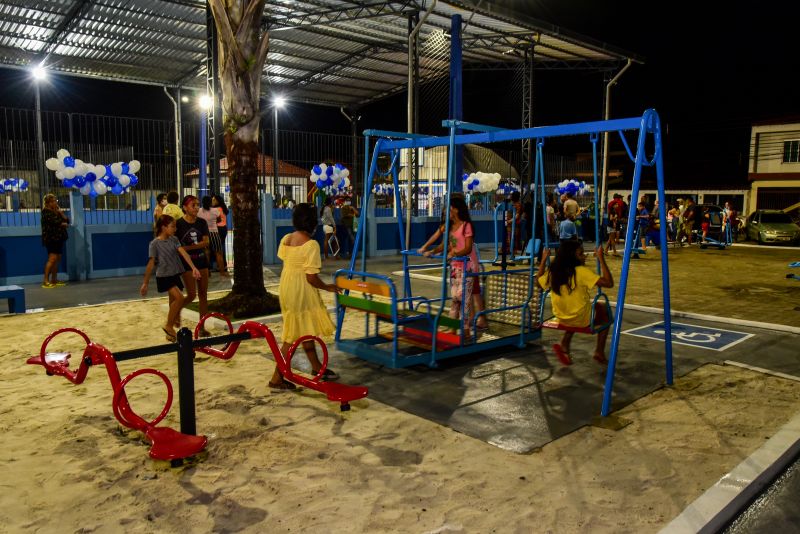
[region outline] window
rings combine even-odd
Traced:
[[[792,140],[788,141],[784,141],[783,163],[796,163],[800,162],[800,140]]]

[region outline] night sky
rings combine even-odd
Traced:
[[[492,2],[642,56],[646,64],[631,67],[612,91],[612,118],[634,116],[651,107],[658,109],[666,132],[665,156],[669,175],[682,183],[698,180],[710,184],[746,185],[749,127],[753,121],[783,117],[800,117],[800,93],[797,80],[800,64],[797,41],[797,2],[715,2],[713,10],[702,2],[635,2],[631,0],[499,0]],[[59,76],[42,93],[42,109],[152,118],[172,119],[172,106],[161,88]],[[534,122],[538,125],[597,120],[602,116],[603,79],[601,73],[538,71],[535,75]],[[502,103],[509,74],[465,73],[465,120],[515,127],[520,125],[518,108]],[[294,104],[281,118],[282,128],[349,134],[349,126],[337,109]],[[360,128],[405,129],[405,95],[364,108]],[[33,108],[33,97],[25,71],[0,68],[0,106]]]

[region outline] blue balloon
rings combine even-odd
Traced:
[[[64,158],[63,162],[65,167],[74,167],[75,165],[75,160],[72,156],[68,156]]]
[[[327,178],[325,182],[327,186],[332,186],[333,184],[333,179],[329,177],[330,178]]]
[[[93,172],[88,172],[85,176],[85,181],[90,182],[92,182],[96,180],[97,178],[96,174]]]
[[[130,174],[129,177],[130,178],[129,187],[135,186],[138,182],[139,181],[137,176],[133,174]]]
[[[129,167],[128,163],[123,163],[121,164],[122,170],[122,174],[126,174],[127,175],[129,171]]]
[[[320,189],[324,187],[324,182],[321,178],[316,181],[316,185],[318,189]]]
[[[89,196],[93,198],[98,196],[98,194],[93,187],[89,192]]]
[[[321,175],[322,171],[320,166],[318,165],[314,165],[312,169],[312,173],[316,175]]]
[[[19,186],[20,190],[24,191],[28,189],[29,185],[29,182],[26,180],[22,179],[19,184]]]
[[[107,187],[112,187],[118,183],[118,181],[116,177],[112,175],[110,175],[105,177],[105,183]]]
[[[63,186],[68,188],[73,186],[74,182],[74,180],[72,179],[64,179],[62,182]]]
[[[105,165],[105,167],[106,171],[105,176],[113,176],[113,174],[111,169],[111,165]]]
[[[113,194],[118,195],[122,194],[124,189],[118,182],[117,184],[113,186],[111,190]]]
[[[468,188],[470,191],[474,189],[475,185],[473,182],[471,182],[468,184]]]
[[[462,177],[462,181],[466,181],[469,177],[469,175],[468,173],[464,173]]]
[[[334,170],[332,166],[331,168],[330,166],[326,168],[325,172],[326,176],[330,177],[334,174]]]
[[[342,170],[344,170],[344,166],[340,163],[336,163],[335,166],[335,168],[341,171]]]
[[[77,187],[79,188],[83,186],[86,182],[86,178],[82,176],[76,176],[73,180],[73,184]]]

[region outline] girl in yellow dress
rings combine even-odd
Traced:
[[[322,267],[319,244],[312,237],[318,223],[316,209],[312,204],[300,203],[293,209],[292,220],[295,231],[282,239],[278,249],[278,257],[284,262],[279,287],[279,297],[283,322],[282,351],[285,355],[292,344],[303,335],[330,336],[335,329],[320,295],[319,289],[334,292],[338,291],[334,284],[326,284],[317,276]],[[316,354],[314,341],[308,341],[301,344],[311,364],[313,373],[317,374],[322,365]],[[297,386],[284,380],[277,367],[268,386],[275,390],[293,390]],[[335,380],[339,375],[327,368],[322,380]]]

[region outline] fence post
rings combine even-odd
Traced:
[[[276,236],[277,234],[273,218],[273,197],[270,193],[262,192],[261,211],[261,223],[262,241],[263,245],[262,250],[262,263],[270,265],[276,263]]]
[[[89,245],[88,241],[89,237],[86,231],[86,226],[83,197],[79,190],[70,189],[70,209],[72,234],[67,242],[68,251],[67,256],[67,272],[70,280],[86,280],[88,277],[90,258],[88,258]]]

